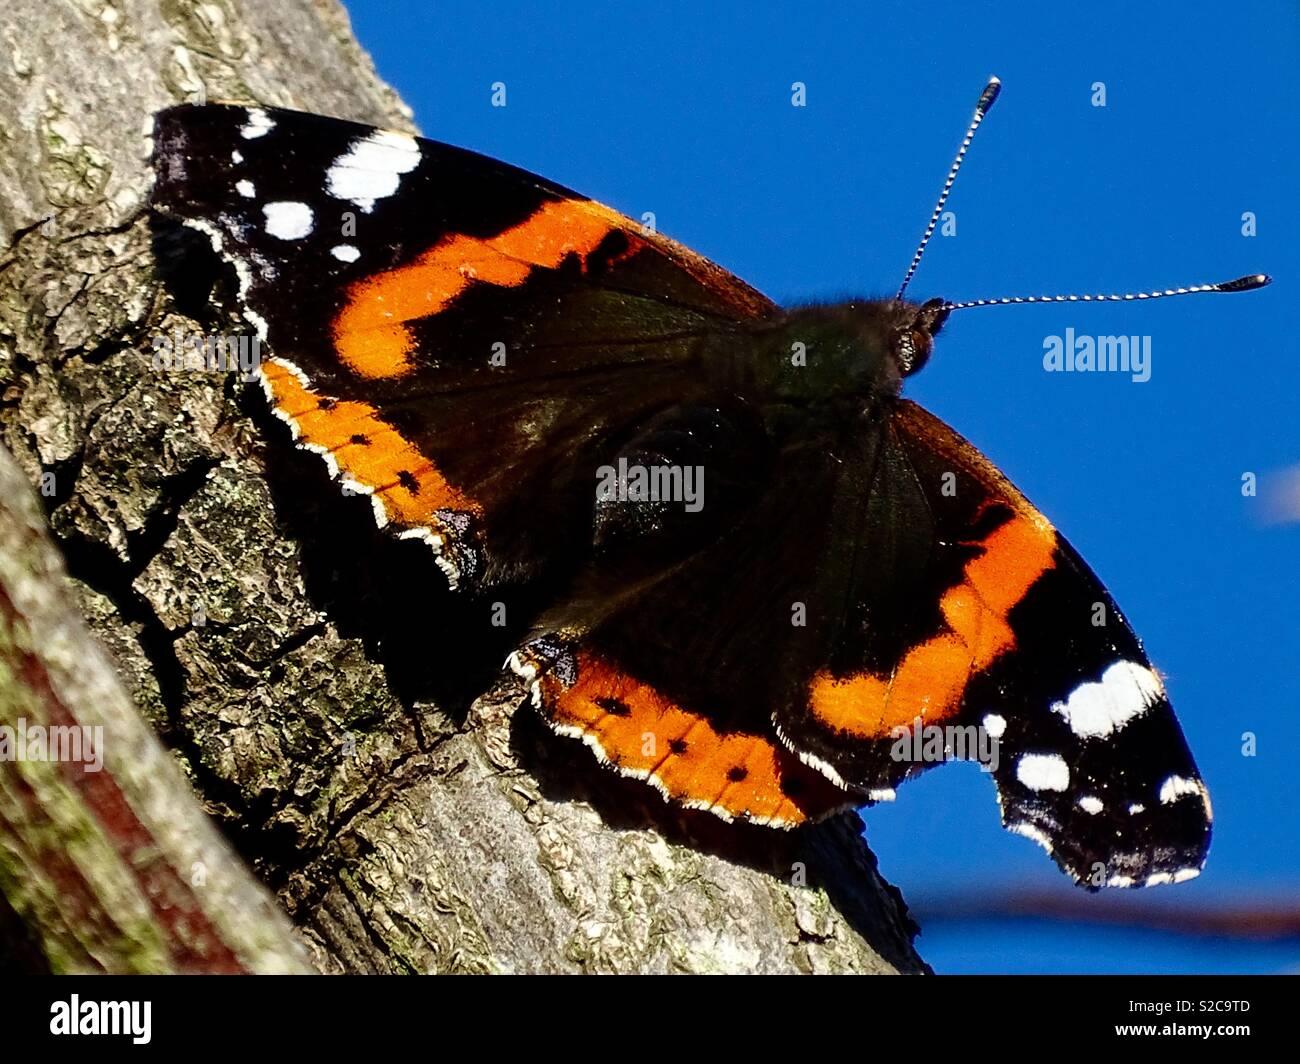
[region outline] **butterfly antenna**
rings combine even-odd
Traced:
[[[901,300],[918,266],[940,218],[945,204],[968,149],[978,128],[1001,91],[1001,81],[995,76],[990,78],[982,92],[976,105],[973,117],[954,159],[930,219],[895,298]]]
[[[984,306],[1041,303],[1081,302],[1101,302],[1147,300],[1210,292],[1237,292],[1257,289],[1271,284],[1271,277],[1263,274],[1255,274],[1224,282],[1156,291],[1118,294],[1075,294],[1005,297],[943,304],[940,309],[946,311]]]

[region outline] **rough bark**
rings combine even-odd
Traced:
[[[77,729],[76,758],[8,757],[0,778],[0,890],[6,898],[6,928],[28,967],[91,972],[303,972],[309,970],[305,953],[272,900],[223,841],[173,763],[123,691],[109,661],[78,616],[58,554],[46,537],[44,515],[10,455],[0,446],[0,722],[23,733],[22,748],[7,734],[8,756],[32,751],[56,729]]]
[[[318,969],[329,972],[644,971],[922,971],[901,897],[880,878],[853,816],[787,835],[672,811],[650,789],[603,773],[579,746],[544,734],[498,669],[512,635],[484,624],[484,605],[452,596],[418,543],[393,544],[373,529],[365,500],[338,497],[318,460],[293,450],[258,398],[231,376],[152,369],[150,340],[155,334],[235,332],[212,300],[200,254],[149,217],[146,128],[154,110],[183,99],[248,99],[410,129],[410,113],[377,77],[334,0],[234,4],[226,0],[11,0],[0,16],[0,435],[43,502],[51,532],[66,559],[78,610],[111,656],[122,685],[181,771],[151,773],[151,793],[183,810],[189,789],[286,910]],[[49,887],[0,846],[0,924],[52,968],[128,967],[101,941],[92,961],[50,948]],[[268,915],[257,932],[276,943],[276,918]],[[159,959],[135,954],[135,968],[167,968]],[[26,573],[27,579],[59,581],[55,571]],[[214,920],[233,902],[213,896]],[[287,969],[291,955],[266,948]]]

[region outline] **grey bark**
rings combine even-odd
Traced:
[[[42,509],[7,452],[0,446],[0,723],[35,738],[35,729],[77,728],[79,759],[14,758],[8,749],[0,772],[0,966],[31,970],[117,973],[214,972],[302,973],[310,970],[306,954],[268,892],[257,884],[220,836],[158,740],[126,696],[109,661],[80,618],[58,552],[50,542]]]
[[[187,302],[156,268],[167,249],[147,211],[147,127],[154,110],[185,99],[249,99],[411,130],[410,113],[378,78],[334,0],[236,4],[226,0],[10,0],[0,19],[0,437],[43,498],[53,536],[66,557],[84,618],[115,661],[121,681],[213,819],[278,898],[320,971],[402,972],[751,971],[923,972],[910,941],[913,929],[898,893],[881,879],[851,815],[791,835],[725,825],[704,814],[676,814],[649,789],[602,773],[580,746],[540,733],[511,681],[491,681],[500,658],[469,606],[407,574],[427,564],[365,529],[365,500],[335,500],[324,475],[272,430],[257,397],[230,377],[152,369],[150,340],[156,333],[229,331],[202,300]],[[403,594],[407,611],[431,603],[407,638],[384,626]]]

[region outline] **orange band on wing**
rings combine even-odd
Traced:
[[[569,254],[576,254],[585,270],[587,258],[613,229],[626,229],[627,220],[611,209],[591,201],[565,200],[546,202],[525,221],[491,238],[451,235],[408,264],[361,280],[349,288],[347,301],[333,322],[334,345],[343,362],[356,373],[369,379],[395,377],[411,371],[415,339],[406,322],[436,315],[474,283],[513,287],[521,285],[535,268],[556,268]],[[636,236],[628,235],[631,244],[624,257],[641,247]]]
[[[299,435],[299,443],[327,451],[334,459],[341,474],[372,490],[382,503],[389,519],[411,526],[425,526],[436,511],[443,509],[482,514],[478,503],[447,482],[431,461],[389,424],[381,420],[372,406],[360,402],[331,400],[311,390],[284,364],[272,359],[260,367],[276,411],[291,421]]]
[[[895,728],[911,726],[917,716],[928,722],[945,719],[957,713],[972,672],[983,670],[1015,645],[1015,636],[1007,620],[1010,610],[1022,599],[1036,580],[1054,564],[1055,534],[1046,522],[1017,515],[982,540],[983,551],[964,566],[964,580],[943,594],[941,608],[948,630],[909,651],[891,678],[864,672],[837,679],[825,671],[814,677],[810,689],[811,712],[827,726],[860,739],[888,739]]]
[[[552,675],[543,676],[544,709],[554,727],[563,733],[578,734],[621,773],[650,781],[670,799],[732,819],[739,817],[788,828],[853,804],[851,797],[772,740],[757,734],[718,732],[705,717],[689,711],[605,661],[585,651],[578,654],[578,679],[567,689]]]

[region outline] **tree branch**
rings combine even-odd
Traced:
[[[112,656],[123,685],[226,837],[275,893],[321,971],[923,971],[902,900],[879,876],[853,816],[785,835],[672,810],[650,789],[603,772],[580,746],[543,734],[513,683],[497,678],[512,632],[485,632],[483,606],[448,593],[425,550],[376,533],[364,499],[338,497],[317,458],[294,451],[257,396],[231,377],[152,368],[152,336],[238,331],[207,297],[212,282],[228,296],[228,279],[195,248],[148,216],[145,130],[154,110],[186,98],[244,98],[410,129],[409,113],[377,78],[333,0],[282,0],[275,4],[134,0],[92,9],[69,0],[11,0],[0,25],[12,61],[0,69],[0,437],[41,496],[88,625]],[[52,853],[0,881],[22,942],[53,967],[167,970],[166,950],[116,950],[101,928],[80,955],[63,944],[91,933],[31,902],[33,888],[61,857]],[[209,919],[229,926],[249,886],[202,898]],[[148,772],[167,809],[191,801],[180,773]],[[283,947],[233,953],[258,970],[293,963]],[[117,924],[132,913],[126,888],[96,895]],[[123,788],[138,768],[110,757],[105,774]],[[74,691],[65,698],[79,721],[91,705]],[[21,779],[24,767],[0,762],[0,782]],[[115,859],[105,850],[92,862],[108,875]],[[274,919],[258,925],[273,941]]]

